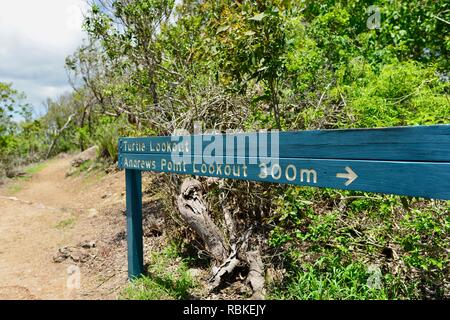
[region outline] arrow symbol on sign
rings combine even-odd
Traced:
[[[348,179],[347,180],[345,183],[345,186],[347,186],[351,184],[352,182],[358,178],[358,176],[350,167],[346,166],[345,169],[348,172],[346,173],[337,173],[336,176],[338,178]]]

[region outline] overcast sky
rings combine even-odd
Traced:
[[[64,67],[65,58],[75,51],[85,37],[81,29],[82,19],[82,13],[86,12],[87,6],[85,0],[0,0],[0,82],[12,82],[14,88],[25,92],[29,102],[34,106],[36,113],[43,113],[42,103],[48,97],[54,98],[63,93],[71,90]]]

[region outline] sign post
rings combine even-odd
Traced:
[[[450,200],[450,124],[430,126],[396,127],[390,128],[338,130],[324,130],[272,133],[266,132],[160,137],[119,138],[119,168],[126,169],[128,251],[129,273],[130,279],[143,273],[141,171],[148,171],[205,176],[253,181],[382,193]]]
[[[125,169],[126,189],[126,204],[127,226],[128,263],[128,277],[131,279],[140,275],[144,272],[143,263],[143,240],[142,211],[142,194],[141,171],[137,170]]]

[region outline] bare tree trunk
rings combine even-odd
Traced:
[[[270,105],[273,112],[276,123],[277,129],[281,131],[281,125],[279,107],[279,103],[277,86],[274,79],[270,79],[269,82],[270,89],[271,93],[270,101]]]
[[[83,128],[85,124],[85,122],[88,106],[89,106],[88,103],[84,102],[83,103],[83,108],[82,117],[80,123],[80,128]],[[83,136],[81,135],[80,134],[79,140],[79,144],[80,150],[81,152],[85,150],[85,145],[83,140]]]
[[[185,222],[198,234],[205,244],[206,248],[214,259],[214,264],[211,271],[211,276],[209,280],[209,290],[211,291],[219,287],[219,286],[228,275],[232,274],[235,268],[242,263],[246,263],[250,266],[250,271],[247,277],[247,281],[251,286],[253,290],[253,294],[252,299],[263,299],[265,294],[264,287],[265,282],[264,275],[264,268],[260,253],[259,245],[254,251],[248,251],[248,244],[252,231],[252,227],[238,237],[236,225],[230,209],[225,203],[225,195],[221,196],[223,210],[226,227],[228,232],[229,244],[226,240],[225,236],[209,216],[208,207],[203,197],[203,187],[198,180],[188,178],[182,183],[180,194],[177,199],[177,205],[181,215]]]
[[[224,236],[219,229],[214,223],[209,215],[207,206],[203,198],[203,189],[201,184],[199,181],[192,179],[186,179],[181,186],[181,192],[178,198],[177,202],[180,213],[183,218],[187,223],[200,237],[204,242],[208,250],[212,255],[218,264],[220,264],[228,257],[228,250]]]
[[[61,135],[67,128],[71,122],[73,117],[75,116],[75,114],[71,114],[68,118],[66,122],[61,129],[59,129],[47,152],[46,157],[47,160],[53,150],[53,149]]]
[[[256,250],[246,252],[246,259],[249,265],[250,270],[247,277],[247,281],[251,286],[253,290],[253,294],[251,299],[259,300],[264,299],[265,295],[265,284],[264,269],[264,265],[262,260],[259,245]]]

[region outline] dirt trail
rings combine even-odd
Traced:
[[[112,205],[120,209],[124,207],[123,190],[123,176],[121,172],[109,175],[92,174],[87,177],[82,176],[66,178],[65,175],[69,168],[73,156],[65,156],[48,161],[44,169],[33,175],[29,181],[16,179],[8,182],[0,188],[0,299],[70,299],[103,298],[102,296],[85,293],[93,287],[101,285],[102,275],[81,272],[81,289],[71,289],[67,285],[70,263],[53,263],[53,257],[61,247],[74,245],[78,243],[97,239],[104,230],[104,208]],[[117,270],[122,274],[126,270]]]

